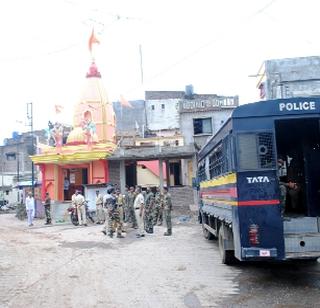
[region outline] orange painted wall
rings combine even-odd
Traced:
[[[105,160],[100,160],[96,161],[93,161],[92,164],[92,183],[90,184],[103,183],[106,181],[105,170]]]
[[[49,164],[45,166],[45,179],[43,179],[45,182],[45,191],[48,192],[52,199],[54,199],[54,188],[55,184],[54,173],[54,165],[50,164]]]

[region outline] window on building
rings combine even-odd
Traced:
[[[16,153],[6,153],[6,158],[8,161],[12,161],[16,160]]]
[[[164,110],[165,108],[165,104],[161,104],[161,109]]]
[[[151,105],[151,110],[155,110],[155,106],[153,105]]]
[[[210,118],[201,118],[197,119],[193,119],[194,133],[195,135],[200,134],[212,134],[212,119]]]

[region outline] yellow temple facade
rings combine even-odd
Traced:
[[[40,167],[42,178],[41,196],[44,200],[45,193],[49,192],[51,198],[57,201],[61,201],[70,200],[72,195],[77,188],[83,191],[83,185],[92,184],[100,184],[109,182],[109,166],[106,158],[112,154],[116,147],[115,142],[115,117],[112,104],[108,99],[107,93],[103,85],[100,73],[94,61],[93,61],[86,76],[86,83],[82,91],[80,98],[74,109],[73,120],[73,128],[64,144],[59,129],[53,130],[53,135],[55,142],[55,146],[43,145],[39,145],[39,153],[35,155],[31,156],[32,161]]]

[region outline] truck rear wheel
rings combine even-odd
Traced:
[[[212,240],[214,239],[214,235],[209,231],[205,228],[204,223],[203,221],[202,223],[202,227],[204,238],[208,240]]]
[[[225,239],[224,228],[222,225],[219,229],[218,237],[219,247],[220,254],[222,263],[227,265],[231,265],[235,263],[234,251],[230,250],[226,250],[224,242]]]
[[[205,239],[209,240],[213,240],[214,238],[213,234],[208,230],[205,228],[204,224],[206,224],[208,219],[205,218],[207,218],[203,213],[202,215],[202,228],[203,234]]]

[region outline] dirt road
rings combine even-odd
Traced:
[[[136,239],[134,230],[130,230],[124,239],[106,237],[101,232],[101,226],[76,227],[69,225],[44,226],[42,220],[35,220],[35,227],[27,228],[25,222],[18,221],[12,214],[0,215],[0,307],[152,307],[216,307],[227,297],[238,293],[239,289],[236,280],[240,270],[220,264],[217,246],[203,240],[199,226],[193,222],[184,222],[174,226],[174,233],[172,237],[163,237],[164,227],[155,227],[155,233],[140,239]]]

